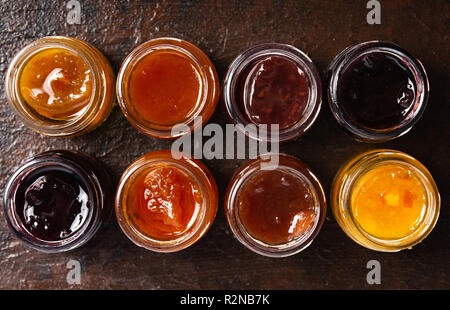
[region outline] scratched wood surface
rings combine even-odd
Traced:
[[[211,230],[197,244],[181,252],[172,254],[156,254],[137,247],[126,238],[113,218],[83,247],[68,253],[55,255],[42,254],[27,248],[17,241],[8,230],[1,207],[0,214],[0,289],[54,289],[77,288],[108,289],[112,288],[165,289],[357,289],[374,288],[366,283],[366,263],[372,259],[380,260],[382,268],[382,284],[375,288],[386,289],[425,288],[450,289],[450,173],[449,53],[450,3],[444,0],[398,0],[382,1],[381,25],[367,25],[366,20],[366,1],[329,0],[323,1],[234,1],[137,1],[81,0],[81,25],[67,24],[67,1],[43,1],[1,0],[0,5],[0,80],[4,81],[4,75],[10,60],[25,44],[47,35],[65,35],[77,37],[93,44],[107,56],[116,72],[125,56],[137,45],[155,37],[174,36],[193,42],[209,55],[222,79],[228,65],[239,52],[258,43],[279,42],[291,44],[308,53],[323,75],[328,64],[336,54],[349,45],[365,40],[382,39],[397,43],[422,60],[430,75],[431,93],[428,107],[423,117],[409,134],[394,141],[377,145],[357,143],[340,130],[325,101],[321,113],[311,130],[301,139],[281,146],[281,151],[297,156],[311,166],[320,177],[328,195],[333,176],[344,161],[361,152],[380,147],[397,149],[415,156],[429,168],[439,186],[443,202],[441,215],[436,227],[427,239],[412,250],[393,254],[379,253],[367,250],[352,241],[340,230],[330,211],[321,231],[311,246],[300,254],[284,259],[270,259],[253,254],[237,242],[228,229],[222,207],[224,190],[233,173],[246,160],[213,160],[205,162],[213,172],[220,189],[220,208]],[[82,137],[59,139],[45,137],[25,129],[7,106],[3,90],[0,95],[0,192],[1,196],[6,181],[18,164],[35,153],[52,149],[81,150],[96,156],[107,164],[115,182],[129,163],[146,152],[170,147],[170,142],[149,138],[137,132],[126,120],[117,106],[105,124],[95,131]],[[82,266],[81,285],[68,285],[66,281],[67,263],[71,259],[79,260]],[[211,121],[224,125],[225,117],[218,108]]]

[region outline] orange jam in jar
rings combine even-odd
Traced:
[[[89,67],[83,59],[69,50],[61,48],[49,48],[33,56],[25,65],[19,81],[20,93],[28,105],[35,110],[38,114],[51,119],[66,119],[75,115],[88,105],[92,92],[92,75]]]
[[[350,200],[353,215],[355,220],[365,232],[373,236],[384,239],[396,239],[405,237],[416,230],[422,220],[425,213],[427,202],[427,196],[426,189],[413,170],[406,166],[399,164],[389,163],[374,168],[361,176],[354,186]]]
[[[173,51],[155,51],[157,52],[147,54],[136,66],[131,75],[130,86],[130,97],[137,111],[146,121],[163,125],[173,125],[184,121],[191,115],[201,98],[201,86],[200,73],[187,57],[181,53]]]
[[[127,215],[134,226],[147,235],[160,240],[169,240],[174,237],[179,236],[191,228],[193,223],[199,212],[203,201],[203,197],[198,184],[194,178],[175,166],[161,164],[150,168],[137,175],[130,188],[127,199]]]
[[[228,223],[235,237],[245,246],[256,253],[271,257],[284,257],[298,253],[310,245],[322,226],[326,212],[326,201],[322,186],[315,175],[308,166],[296,158],[283,154],[265,154],[241,167],[234,175],[229,185],[225,198],[225,211]]]
[[[159,138],[175,138],[198,128],[210,118],[217,104],[219,93],[219,87],[217,73],[210,59],[196,46],[188,42],[173,38],[159,38],[143,43],[130,53],[124,61],[119,72],[117,82],[117,98],[123,112],[131,124],[144,134]],[[172,132],[172,128],[179,124],[185,125],[183,130]],[[197,118],[202,121],[193,122]]]
[[[202,237],[211,225],[217,210],[217,188],[210,172],[201,162],[182,157],[178,159],[172,157],[171,151],[156,151],[143,156],[131,164],[124,173],[121,178],[116,196],[116,213],[120,226],[124,232],[135,244],[157,252],[173,252],[186,248]]]
[[[32,43],[21,50],[13,59],[8,70],[6,82],[6,88],[7,98],[13,110],[21,119],[25,125],[36,131],[46,135],[64,137],[84,134],[98,127],[109,116],[114,104],[114,74],[108,61],[95,47],[83,41],[74,38],[59,36],[43,38]]]
[[[426,168],[414,158],[404,153],[392,150],[374,150],[357,156],[345,165],[336,176],[332,189],[332,209],[339,224],[348,235],[359,244],[371,249],[381,251],[398,251],[406,248],[410,248],[424,239],[432,230],[438,218],[440,205],[440,197],[434,180]]]

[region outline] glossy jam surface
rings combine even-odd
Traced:
[[[418,228],[423,218],[427,205],[427,193],[425,188],[421,181],[409,167],[401,164],[392,163],[378,166],[370,170],[361,176],[355,184],[351,196],[351,209],[353,216],[356,221],[364,231],[373,236],[382,239],[398,239],[408,236]]]
[[[265,243],[274,245],[286,243],[299,237],[304,233],[313,221],[315,216],[315,203],[314,198],[307,183],[297,175],[281,170],[262,170],[246,182],[243,186],[238,203],[239,213],[242,223],[250,235],[259,240]]]
[[[129,89],[131,101],[138,114],[147,121],[154,124],[165,125],[173,125],[185,121],[195,110],[201,99],[202,89],[201,76],[196,66],[187,56],[175,51],[162,50],[152,52],[143,57],[136,65],[131,75],[129,83]]]
[[[239,95],[242,106],[242,110],[245,114],[248,120],[256,124],[279,124],[280,129],[288,128],[298,122],[301,118],[308,102],[309,94],[309,87],[307,78],[301,68],[294,62],[286,57],[272,55],[255,60],[243,74],[240,78],[240,82]]]
[[[154,164],[156,165],[138,174],[129,187],[126,202],[126,213],[132,225],[142,233],[156,240],[169,240],[175,238],[189,230],[193,225],[199,213],[203,200],[202,193],[198,184],[194,178],[177,166],[162,164]]]
[[[385,129],[394,127],[403,121],[411,110],[415,101],[416,89],[414,77],[411,71],[396,57],[386,53],[378,52],[372,52],[356,59],[350,63],[341,76],[338,87],[338,94],[340,103],[344,111],[354,122],[365,127],[375,129]]]
[[[34,236],[42,240],[51,241],[59,241],[71,236],[82,228],[89,216],[91,207],[89,196],[87,191],[78,178],[69,172],[56,170],[49,170],[32,174],[25,179],[21,184],[16,194],[16,211],[25,229]]]
[[[51,119],[64,120],[72,117],[76,115],[86,107],[90,101],[93,86],[90,68],[82,58],[73,52],[69,50],[61,48],[49,48],[41,51],[36,54],[26,63],[20,76],[19,86],[21,95],[27,104],[36,112],[40,115]]]

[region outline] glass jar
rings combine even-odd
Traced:
[[[365,142],[381,142],[397,138],[408,132],[419,119],[423,113],[427,103],[429,91],[429,84],[427,75],[422,63],[397,45],[381,41],[368,41],[351,46],[339,53],[329,66],[328,79],[328,100],[333,115],[344,130],[356,139]]]
[[[326,201],[324,191],[317,177],[308,166],[296,158],[283,154],[265,154],[249,162],[240,168],[232,177],[225,196],[225,212],[230,229],[241,244],[258,254],[270,257],[284,257],[296,254],[310,245],[320,230],[326,215]]]
[[[98,160],[84,153],[68,151],[49,151],[37,155],[33,157],[18,168],[8,181],[4,193],[4,212],[10,229],[22,242],[31,247],[42,252],[55,253],[71,250],[81,246],[92,238],[103,222],[109,218],[112,210],[112,186],[110,178],[107,172]]]
[[[205,124],[213,113],[217,104],[219,93],[218,77],[214,66],[206,54],[196,46],[186,41],[174,38],[165,37],[150,40],[137,47],[126,57],[119,71],[117,82],[117,98],[121,108],[128,121],[139,131],[150,136],[163,139],[176,138],[199,128]]]
[[[191,159],[179,153],[174,158],[170,150],[149,152],[135,161],[124,172],[119,182],[115,200],[115,209],[118,222],[122,230],[132,242],[151,251],[167,253],[182,250],[197,242],[207,231],[212,224],[216,214],[218,201],[217,187],[212,175],[206,166],[199,161]]]
[[[12,109],[25,125],[33,130],[45,135],[57,137],[64,137],[81,135],[93,130],[102,124],[110,114],[114,105],[115,90],[114,85],[115,76],[109,63],[100,51],[88,43],[78,39],[62,36],[52,36],[43,38],[33,42],[22,49],[13,59],[7,71],[5,85],[7,99]],[[79,103],[79,108],[61,113],[62,106],[69,110],[74,102]],[[77,85],[76,93],[68,93],[70,87],[74,87]],[[82,104],[78,101],[80,97],[86,97]],[[74,79],[80,79],[84,72],[84,81]],[[57,64],[66,66],[58,68]],[[27,87],[26,83],[30,84],[31,89]],[[63,97],[56,97],[59,93]],[[57,114],[52,113],[57,110]]]
[[[440,196],[436,185],[430,173],[421,163],[411,156],[395,150],[381,149],[366,152],[355,157],[343,166],[336,175],[332,186],[331,197],[331,209],[339,225],[348,236],[359,244],[369,249],[386,252],[394,252],[411,248],[423,240],[432,230],[438,219],[440,207]]]
[[[297,138],[305,133],[312,125],[319,113],[322,100],[321,80],[316,68],[312,61],[305,53],[294,47],[286,44],[272,43],[267,43],[252,47],[236,57],[229,67],[223,82],[223,99],[225,112],[228,117],[237,127],[243,133],[253,139],[260,141],[276,141],[283,142]],[[278,125],[274,128],[270,125]]]

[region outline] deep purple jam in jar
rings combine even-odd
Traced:
[[[5,190],[4,203],[5,213],[10,228],[17,237],[26,244],[31,247],[44,252],[60,252],[69,250],[80,246],[89,240],[111,213],[113,196],[111,180],[103,165],[96,159],[90,156],[79,152],[61,151],[50,151],[35,156],[19,167],[9,180]]]
[[[426,107],[429,94],[429,84],[427,74],[421,62],[412,56],[405,50],[394,44],[382,41],[369,41],[350,46],[337,55],[330,65],[328,75],[328,96],[330,108],[335,118],[345,131],[358,140],[366,142],[382,142],[399,137],[407,133],[420,118]]]
[[[82,181],[73,174],[67,171],[53,169],[48,171],[44,168],[43,170],[26,177],[22,182],[18,189],[16,196],[16,211],[25,229],[39,239],[50,241],[60,241],[72,235],[82,228],[89,216],[92,205],[92,198]]]
[[[338,86],[339,90],[339,96],[343,108],[348,115],[356,122],[366,127],[378,129],[384,129],[393,127],[403,121],[411,110],[415,99],[416,87],[413,74],[408,68],[395,57],[386,53],[374,52],[358,58],[351,62],[343,73]]]

